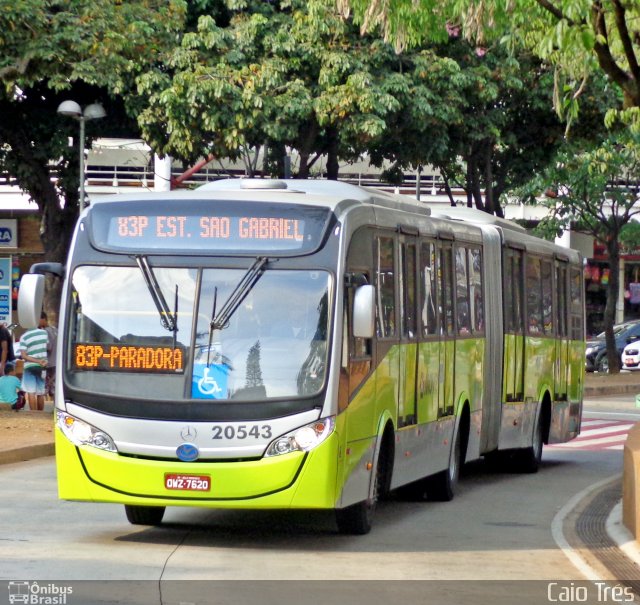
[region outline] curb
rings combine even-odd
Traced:
[[[43,457],[54,455],[54,442],[42,443],[8,450],[0,451],[0,465],[21,462]]]
[[[613,508],[606,521],[605,527],[609,536],[629,559],[640,569],[640,544],[635,539],[632,534],[624,525],[622,520],[623,508],[622,501],[619,501]]]
[[[591,398],[601,396],[617,395],[634,394],[634,395],[640,393],[640,385],[636,384],[629,384],[625,385],[618,385],[614,386],[610,385],[596,386],[585,387],[584,389],[583,398]]]

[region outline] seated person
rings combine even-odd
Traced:
[[[11,404],[12,409],[18,411],[22,406],[18,404],[19,397],[18,396],[21,386],[21,381],[16,375],[15,363],[11,362],[7,362],[5,365],[5,374],[0,379],[0,402]]]

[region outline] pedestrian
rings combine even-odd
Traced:
[[[9,362],[15,362],[15,356],[12,334],[3,322],[0,326],[0,377],[5,373],[5,365]]]
[[[38,327],[27,331],[22,336],[20,342],[20,353],[24,363],[22,383],[22,390],[25,392],[29,408],[34,411],[44,411],[45,381],[44,374],[47,363],[47,349],[48,337],[47,332],[43,329]]]
[[[24,394],[21,390],[21,382],[15,373],[15,363],[11,362],[7,362],[5,365],[4,375],[0,377],[0,402],[9,403],[14,411],[19,411],[24,405]]]
[[[52,398],[54,397],[55,389],[56,360],[57,338],[58,333],[57,328],[49,324],[47,314],[42,311],[39,327],[45,330],[48,336],[47,355],[47,363],[45,379],[45,395]]]

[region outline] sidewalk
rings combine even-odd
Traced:
[[[584,398],[586,399],[600,396],[615,395],[622,395],[626,394],[633,395],[632,401],[635,401],[635,395],[640,394],[640,371],[624,371],[614,375],[595,373],[586,373],[585,380]]]

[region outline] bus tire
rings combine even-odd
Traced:
[[[154,506],[125,505],[125,512],[129,522],[134,525],[157,525],[161,524],[165,511],[165,507]]]
[[[538,415],[532,440],[532,445],[518,452],[516,456],[516,460],[517,470],[522,473],[535,473],[538,471],[542,458],[544,434],[543,425],[543,414],[542,410]]]
[[[454,497],[460,475],[460,471],[462,460],[462,447],[459,429],[456,433],[454,444],[450,455],[448,468],[428,478],[427,479],[427,498],[432,501],[451,501]]]
[[[373,524],[373,519],[379,498],[384,489],[386,478],[386,461],[383,450],[381,451],[373,480],[374,484],[371,497],[363,501],[354,504],[345,508],[335,510],[337,526],[340,533],[352,535],[364,535],[370,532]]]

